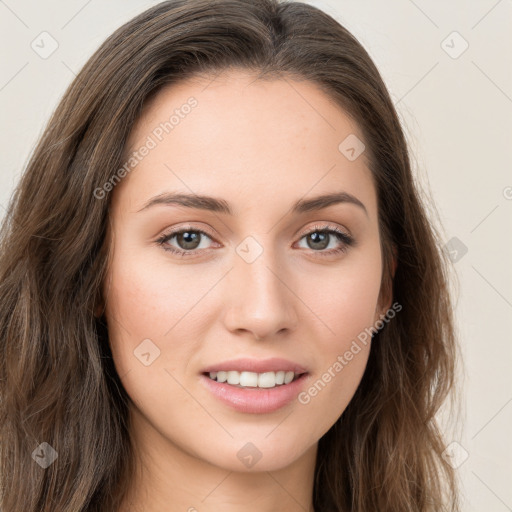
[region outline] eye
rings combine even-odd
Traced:
[[[329,256],[343,252],[346,252],[350,246],[354,245],[355,241],[353,237],[339,229],[339,228],[327,225],[320,226],[316,225],[308,232],[302,236],[301,240],[305,239],[308,247],[322,256]],[[334,247],[327,251],[325,251],[331,244],[332,241],[334,243]]]
[[[328,225],[315,225],[312,230],[303,235],[298,242],[306,239],[307,247],[320,256],[330,256],[347,251],[349,247],[355,244],[355,240],[348,234],[336,227]],[[156,242],[160,246],[165,250],[181,257],[190,256],[202,251],[207,251],[211,248],[202,243],[206,239],[213,240],[212,236],[202,230],[191,227],[184,227],[162,235]],[[326,251],[333,242],[335,247]],[[175,240],[176,246],[170,243]]]
[[[186,227],[162,235],[156,242],[165,250],[180,256],[186,256],[193,253],[199,249],[209,249],[201,245],[205,237],[211,240],[210,235],[204,231],[190,227]],[[169,244],[173,239],[176,239],[177,247]]]

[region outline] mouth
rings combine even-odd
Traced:
[[[234,387],[243,388],[260,388],[269,389],[287,385],[295,381],[307,372],[299,372],[279,370],[259,373],[247,371],[236,371],[232,370],[228,371],[222,370],[211,372],[204,372],[203,375],[216,382],[221,383],[225,383]]]
[[[241,359],[223,362],[203,369],[200,375],[200,380],[202,384],[211,395],[228,407],[242,413],[264,414],[271,413],[291,404],[307,384],[311,377],[305,367],[284,359],[274,358],[265,360],[249,359]]]
[[[256,372],[245,370],[218,370],[203,372],[200,376],[200,381],[209,394],[231,409],[244,414],[267,414],[275,412],[285,407],[292,407],[301,392],[308,384],[311,379],[311,375],[301,369],[296,371],[284,370]]]

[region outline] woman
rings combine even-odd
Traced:
[[[456,346],[445,256],[413,182],[406,142],[388,91],[368,54],[348,31],[322,11],[306,4],[273,0],[182,0],[159,3],[120,28],[93,55],[67,91],[47,127],[14,194],[1,231],[1,463],[2,512],[25,511],[316,511],[458,511],[455,473],[442,454],[446,445],[434,416],[453,388]]]

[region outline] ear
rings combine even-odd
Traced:
[[[98,290],[97,297],[95,302],[94,311],[94,317],[98,319],[102,317],[105,311],[105,302],[103,298],[103,293],[101,289],[99,292]]]
[[[95,307],[94,312],[94,316],[99,319],[103,315],[104,309],[104,304],[102,303],[98,303]]]

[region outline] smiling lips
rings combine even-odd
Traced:
[[[260,373],[245,371],[240,372],[236,371],[229,371],[209,372],[209,378],[221,383],[226,382],[231,385],[242,387],[274,388],[279,385],[288,384],[300,375],[290,371],[281,370],[276,372],[271,371]]]
[[[282,385],[286,385],[290,383],[306,372],[305,368],[297,363],[279,358],[273,358],[262,360],[246,358],[222,362],[204,369],[202,374],[209,375],[210,379],[220,383],[228,382],[226,383],[233,386],[244,387],[272,388]]]
[[[240,412],[249,413],[269,413],[275,411],[291,402],[298,395],[308,376],[307,370],[302,365],[283,359],[274,358],[266,360],[242,359],[227,361],[205,368],[202,373],[201,381],[211,393],[223,403]]]

